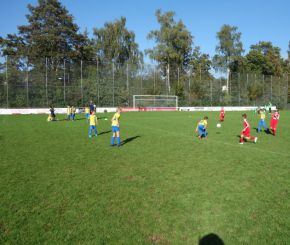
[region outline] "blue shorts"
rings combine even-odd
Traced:
[[[86,113],[86,119],[88,119],[90,114],[88,113]]]
[[[120,131],[119,127],[117,126],[112,126],[112,132],[114,132],[115,133]]]
[[[206,138],[207,135],[206,130],[204,126],[205,125],[198,125],[198,131],[199,129],[200,138],[203,134]]]
[[[90,125],[90,129],[95,129],[97,127],[94,125]]]

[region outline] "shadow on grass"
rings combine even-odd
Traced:
[[[264,133],[267,134],[273,134],[271,133],[269,128],[268,127],[265,131],[264,129]],[[258,130],[258,128],[253,128],[255,129],[257,133],[259,133]]]
[[[106,134],[111,132],[111,130],[107,130],[109,131],[104,131],[98,134],[99,135]]]
[[[224,243],[222,239],[217,235],[213,233],[209,233],[211,234],[208,234],[204,236],[200,239],[199,238],[199,243],[197,244],[202,245],[224,245]]]
[[[73,121],[86,120],[86,118],[76,118],[73,120],[67,120],[67,118],[63,118],[65,119],[59,119],[56,121],[61,121],[59,122],[64,121]]]
[[[136,135],[138,136],[130,137],[126,139],[121,142],[121,146],[125,145],[125,144],[129,143],[134,140],[142,136]]]

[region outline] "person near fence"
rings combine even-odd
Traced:
[[[261,110],[260,108],[259,112],[258,110],[260,119],[258,126],[258,133],[260,132],[263,127],[265,131],[268,131],[268,128],[267,128],[265,120],[266,116],[266,110],[262,108]]]
[[[76,108],[73,106],[71,106],[71,117],[73,121],[75,120]]]
[[[67,107],[67,120],[70,120],[71,116],[71,107],[69,104]]]
[[[223,122],[225,118],[225,111],[223,107],[221,107],[220,116],[220,122]]]
[[[49,110],[50,112],[49,116],[48,117],[47,121],[56,121],[56,119],[55,110],[53,106],[51,105]]]
[[[115,144],[115,137],[117,141],[117,146],[119,147],[121,142],[120,139],[120,119],[121,109],[122,108],[118,107],[116,112],[112,118],[111,120],[112,124],[112,130],[113,134],[111,140],[111,146],[114,146]]]
[[[278,110],[277,110],[273,111],[273,112],[271,116],[270,126],[271,132],[275,137],[276,135],[277,125],[280,118],[280,116]]]
[[[94,133],[96,137],[97,135],[97,130],[96,126],[98,122],[97,119],[97,118],[94,111],[93,111],[90,113],[89,120],[90,125],[89,130],[89,138],[93,137],[92,136],[92,132],[94,129]]]
[[[203,119],[198,122],[195,132],[199,131],[199,137],[197,138],[202,139],[203,136],[206,140],[207,136],[207,131],[206,131],[208,123],[208,118],[206,115]]]
[[[87,105],[85,108],[85,115],[87,120],[89,120],[90,113],[90,109]]]
[[[244,144],[244,139],[252,141],[255,143],[256,143],[258,138],[256,137],[254,137],[250,136],[250,126],[247,120],[247,116],[246,114],[242,114],[243,122],[243,127],[244,127],[242,132],[240,136],[240,144]]]
[[[90,111],[90,112],[95,111],[95,107],[93,101],[91,100],[89,105]]]

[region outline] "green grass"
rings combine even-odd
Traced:
[[[226,120],[220,129],[216,128],[218,113],[206,113],[209,117],[209,139],[199,141],[195,136],[194,130],[196,123],[204,113],[172,112],[123,113],[121,117],[121,139],[127,142],[120,148],[110,146],[110,121],[100,118],[98,129],[100,136],[88,139],[88,125],[84,119],[73,122],[62,121],[47,123],[46,116],[0,116],[0,123],[0,244],[59,244],[63,243],[94,244],[198,244],[199,239],[210,233],[215,233],[227,244],[289,244],[290,238],[290,142],[290,119],[289,112],[281,112],[277,137],[260,132],[257,144],[249,143],[238,145],[238,136],[242,128],[241,113],[226,113]],[[250,116],[249,120],[252,127],[252,134],[257,135],[253,128],[257,126],[259,120]],[[98,116],[111,118],[111,114],[101,114]]]

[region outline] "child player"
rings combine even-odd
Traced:
[[[71,115],[71,108],[69,104],[67,107],[67,119],[69,122]]]
[[[121,108],[119,107],[118,106],[117,111],[114,115],[111,120],[112,124],[112,130],[113,134],[111,140],[111,146],[114,146],[115,140],[115,136],[117,140],[117,145],[119,148],[120,144],[120,118]]]
[[[278,110],[275,110],[272,114],[271,116],[270,127],[271,130],[273,135],[276,136],[276,132],[277,126],[280,116]]]
[[[195,132],[199,131],[199,139],[202,139],[203,135],[205,139],[207,138],[207,134],[206,130],[208,122],[208,118],[206,115],[203,120],[200,121],[197,125]]]
[[[88,120],[90,115],[90,109],[87,105],[85,108],[85,113],[87,121]]]
[[[89,138],[93,137],[92,136],[92,130],[94,130],[94,133],[96,137],[97,135],[97,131],[96,126],[97,122],[97,118],[94,111],[91,111],[91,113],[89,117],[89,121],[90,125],[89,130]]]
[[[73,122],[75,120],[76,108],[73,106],[71,106],[71,115]]]
[[[222,106],[220,113],[220,122],[223,122],[225,117],[225,112],[223,107]]]
[[[259,112],[260,120],[258,126],[258,134],[261,130],[261,128],[265,128],[263,129],[267,131],[268,130],[266,126],[265,117],[266,117],[266,113],[265,109],[260,109]]]
[[[245,114],[242,115],[243,121],[243,125],[244,127],[240,137],[240,144],[244,144],[244,137],[247,140],[255,141],[253,142],[256,143],[258,138],[256,137],[251,137],[250,134],[250,126],[247,120],[247,115]]]

